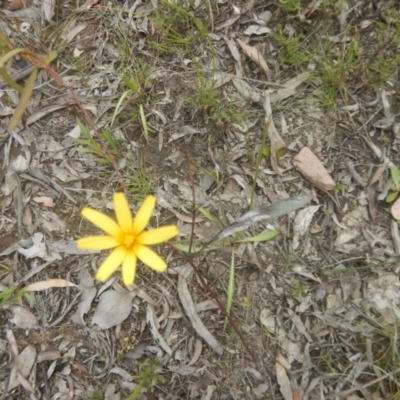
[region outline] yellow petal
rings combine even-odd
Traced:
[[[115,193],[113,197],[115,212],[117,220],[119,225],[125,233],[130,233],[132,228],[132,215],[126,198],[124,193]]]
[[[163,272],[166,270],[167,266],[166,262],[157,254],[149,248],[145,246],[139,245],[138,244],[135,248],[135,253],[138,258],[146,265],[151,268],[159,272]]]
[[[98,227],[102,230],[109,235],[119,239],[123,234],[122,230],[116,222],[112,219],[106,215],[96,210],[87,207],[82,210],[81,215],[88,220],[94,225]]]
[[[120,246],[113,251],[104,261],[99,268],[96,274],[96,279],[102,282],[106,280],[116,271],[123,261],[126,253],[126,249],[122,246]]]
[[[91,237],[82,238],[77,241],[77,247],[81,249],[92,250],[105,250],[110,249],[116,247],[120,245],[119,241],[112,236],[89,236]]]
[[[122,276],[123,282],[125,286],[128,286],[132,284],[134,280],[136,271],[137,258],[133,252],[127,252],[123,261],[122,266]]]
[[[149,222],[152,214],[155,207],[156,202],[156,198],[150,194],[144,201],[137,213],[134,219],[133,224],[133,229],[134,233],[138,235],[141,232],[145,229]]]
[[[137,237],[137,243],[145,245],[153,245],[161,243],[170,239],[174,237],[178,234],[178,230],[177,226],[172,225],[170,226],[166,226],[162,227],[152,230],[144,232]]]

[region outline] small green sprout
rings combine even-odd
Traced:
[[[139,373],[132,377],[137,386],[133,392],[126,398],[129,400],[136,400],[143,390],[146,389],[151,392],[153,392],[157,384],[161,384],[165,383],[165,378],[158,374],[160,364],[162,363],[162,359],[158,358],[153,359],[148,359],[144,361],[136,361],[136,365],[137,365],[139,369]]]
[[[293,296],[297,298],[298,299],[302,299],[306,293],[307,293],[310,288],[310,286],[306,284],[302,284],[298,279],[294,280],[294,288],[292,292]]]

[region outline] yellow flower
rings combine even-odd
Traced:
[[[137,258],[149,267],[159,272],[164,272],[167,267],[166,262],[157,254],[147,246],[161,243],[175,237],[178,233],[178,228],[174,225],[161,227],[153,230],[143,232],[149,222],[156,203],[156,198],[150,195],[145,200],[139,209],[133,220],[125,195],[122,193],[114,193],[113,200],[117,222],[106,215],[100,212],[90,208],[84,208],[81,213],[83,217],[105,232],[108,236],[91,236],[86,238],[78,239],[77,244],[78,248],[90,250],[102,250],[115,248],[104,261],[97,271],[96,278],[103,282],[109,278],[118,268],[122,263],[122,275],[123,283],[127,286],[132,284],[135,278]]]

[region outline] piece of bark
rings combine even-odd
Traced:
[[[300,173],[314,185],[322,189],[327,190],[333,190],[336,185],[334,181],[322,163],[314,153],[307,147],[303,147],[297,155],[293,159],[293,163],[297,170],[298,169]]]

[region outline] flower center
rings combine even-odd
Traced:
[[[136,235],[131,234],[127,234],[124,237],[124,239],[123,244],[129,249],[130,247],[131,249],[134,244],[136,237]]]

